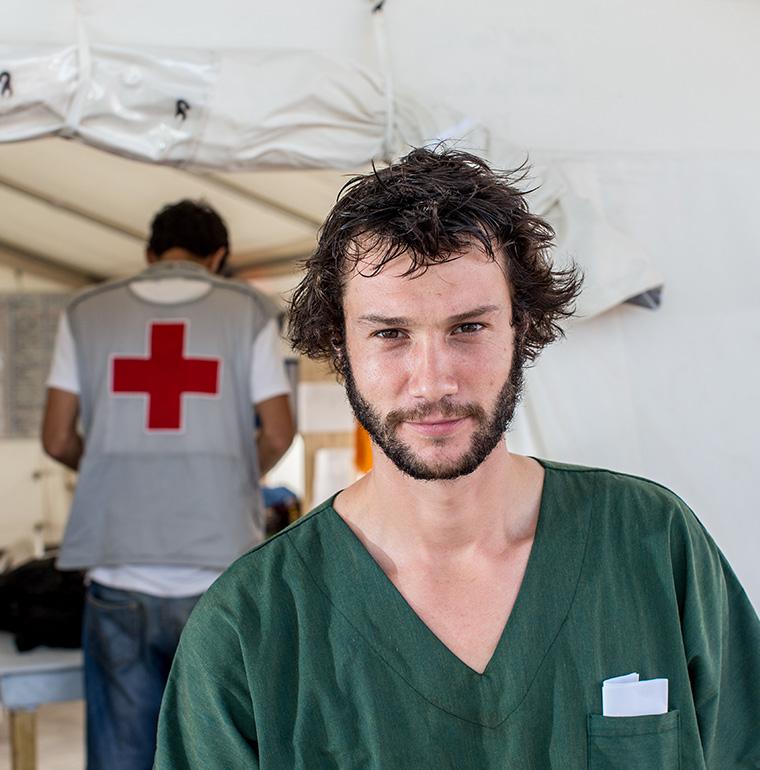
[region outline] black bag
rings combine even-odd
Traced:
[[[55,568],[55,557],[51,556],[27,562],[12,570],[0,575],[0,629],[14,633],[16,648],[21,652],[43,645],[52,647],[77,648],[81,646],[82,621],[85,591],[83,571],[61,571]]]

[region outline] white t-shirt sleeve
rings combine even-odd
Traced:
[[[290,393],[290,387],[280,349],[280,342],[276,319],[271,319],[254,340],[250,381],[251,403],[256,404],[273,397]]]
[[[80,393],[80,388],[75,345],[68,321],[67,315],[64,311],[60,316],[51,367],[46,386],[78,394]]]

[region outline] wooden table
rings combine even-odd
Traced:
[[[84,698],[82,656],[81,650],[69,650],[40,647],[24,653],[17,652],[11,635],[0,631],[0,703],[10,711],[11,765],[14,770],[36,770],[36,710],[41,704],[62,701],[75,700]]]

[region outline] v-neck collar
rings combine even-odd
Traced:
[[[584,556],[591,515],[591,500],[578,498],[559,464],[538,460],[546,470],[535,537],[520,590],[498,644],[483,674],[477,673],[454,654],[421,620],[335,509],[330,500],[314,513],[320,517],[316,537],[297,543],[306,565],[318,563],[320,569],[311,573],[328,598],[385,663],[431,704],[464,720],[492,728],[502,723],[522,702],[566,618],[574,598]]]

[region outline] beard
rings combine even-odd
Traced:
[[[447,396],[436,402],[430,402],[408,410],[393,410],[383,418],[358,390],[347,355],[344,350],[344,378],[347,397],[357,419],[376,444],[400,471],[417,480],[451,480],[470,474],[480,466],[501,441],[511,422],[522,394],[525,358],[517,348],[514,352],[511,369],[497,396],[490,414],[478,403],[457,403]],[[425,462],[398,435],[397,430],[400,424],[407,421],[419,421],[431,415],[448,419],[472,418],[477,423],[469,447],[458,459],[431,463]],[[431,444],[444,446],[446,438],[433,438]]]

